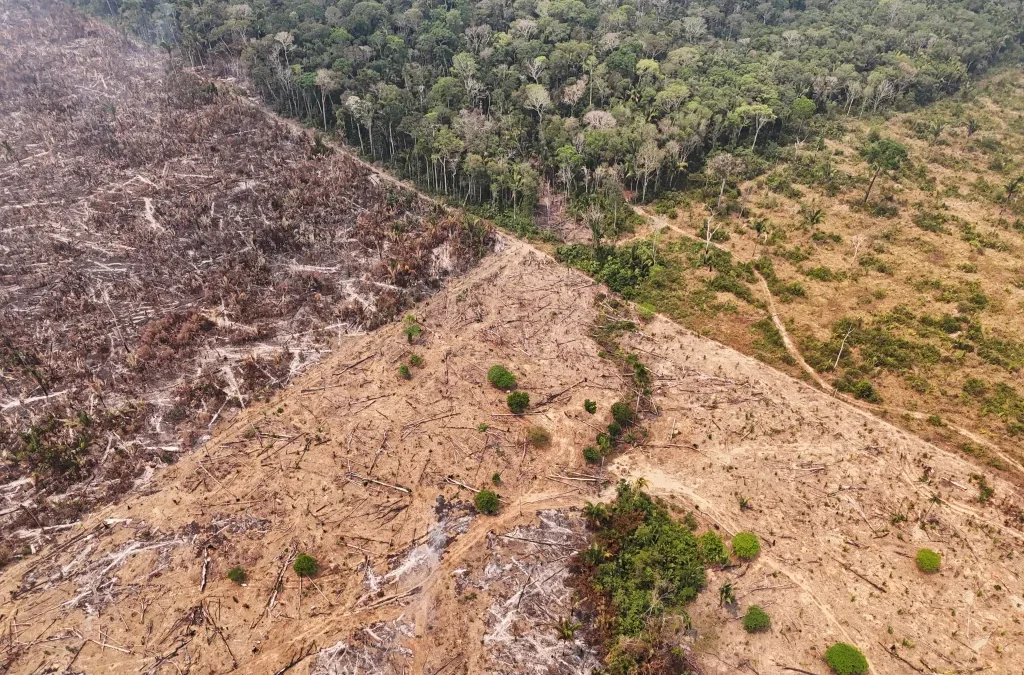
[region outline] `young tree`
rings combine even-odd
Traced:
[[[899,170],[908,159],[907,148],[898,142],[883,138],[870,143],[862,149],[861,153],[873,173],[862,203],[866,204],[876,179],[881,173]]]
[[[540,132],[541,139],[543,140],[543,116],[544,110],[551,106],[551,100],[548,91],[544,86],[537,84],[530,84],[525,87],[523,103],[525,107],[536,112],[538,116],[538,128]]]

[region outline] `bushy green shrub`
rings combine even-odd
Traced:
[[[519,391],[511,392],[507,397],[507,404],[510,411],[515,414],[522,414],[529,407],[529,397],[528,393]]]
[[[414,353],[410,355],[408,360],[410,365],[414,367],[422,367],[424,363],[423,358],[418,354]]]
[[[240,585],[245,583],[247,579],[247,575],[245,571],[242,567],[237,566],[230,569],[227,573],[227,578],[233,582]]]
[[[742,622],[744,629],[749,633],[761,632],[769,629],[771,624],[769,615],[758,605],[751,605],[744,616]]]
[[[497,494],[490,490],[485,489],[479,491],[474,498],[474,505],[479,512],[486,515],[494,515],[499,511],[500,505],[500,500]]]
[[[546,447],[550,445],[551,435],[547,429],[538,425],[533,425],[527,429],[526,435],[529,443],[535,447]]]
[[[586,446],[583,450],[584,459],[589,463],[596,463],[600,462],[602,455],[598,448],[592,445],[590,446]]]
[[[757,556],[760,550],[760,543],[758,538],[755,534],[748,532],[740,532],[732,538],[732,549],[734,554],[742,560],[750,560]]]
[[[828,648],[825,654],[825,661],[836,675],[862,675],[868,672],[868,663],[862,652],[855,647],[845,643],[837,643]]]
[[[611,406],[611,410],[614,421],[623,428],[629,427],[634,422],[634,412],[628,404],[623,402],[616,402]]]
[[[398,373],[400,378],[404,380],[411,380],[412,376],[411,372],[408,366],[404,364],[399,366]]]
[[[300,553],[296,557],[292,567],[294,572],[301,577],[311,577],[316,575],[319,569],[317,561],[311,556],[305,553]]]
[[[514,389],[517,385],[516,377],[504,367],[500,365],[494,365],[489,368],[487,375],[488,381],[495,387],[499,389],[506,390]]]
[[[915,559],[918,567],[922,572],[929,573],[935,573],[940,569],[941,563],[941,555],[931,549],[923,548],[918,551]]]
[[[702,560],[704,561],[705,565],[723,565],[728,559],[728,554],[724,544],[720,536],[713,531],[709,530],[699,537],[698,542]]]
[[[596,413],[597,407],[597,403],[589,399],[585,399],[583,406],[586,411],[591,414]]]

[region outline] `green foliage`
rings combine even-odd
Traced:
[[[589,399],[586,399],[583,404],[585,411],[591,414],[596,413],[597,407],[597,403]]]
[[[866,658],[857,648],[845,643],[835,643],[826,650],[825,657],[826,662],[836,675],[863,675],[868,672],[869,667]]]
[[[623,428],[629,427],[633,424],[635,417],[634,412],[629,404],[620,401],[612,404],[611,411],[614,422]]]
[[[528,393],[520,391],[516,391],[509,394],[506,399],[509,410],[515,414],[521,414],[526,411],[529,406],[530,398]]]
[[[917,552],[915,559],[917,566],[921,571],[929,574],[937,572],[941,566],[941,555],[931,549],[923,548]]]
[[[750,605],[742,620],[743,628],[749,633],[763,632],[769,629],[771,625],[771,621],[769,616],[759,605]]]
[[[979,493],[977,499],[978,503],[986,503],[992,499],[995,494],[995,490],[988,482],[985,476],[977,473],[972,473],[969,479],[978,486]]]
[[[698,538],[698,542],[700,554],[702,560],[706,566],[717,566],[724,565],[728,560],[728,553],[721,537],[712,530],[708,530]]]
[[[585,460],[589,463],[599,463],[602,458],[602,453],[598,448],[592,445],[589,445],[584,448],[582,453]]]
[[[502,485],[502,478],[500,472],[496,472],[492,474],[491,481],[493,485],[498,486]]]
[[[506,390],[516,389],[517,384],[517,380],[515,376],[502,365],[493,365],[488,369],[487,376],[488,381],[495,387],[499,389]]]
[[[583,626],[570,616],[560,619],[556,624],[556,629],[560,640],[573,640],[576,632]]]
[[[725,582],[718,588],[719,606],[731,606],[736,604],[735,590],[733,584],[730,582]]]
[[[545,428],[538,425],[532,425],[527,429],[526,434],[529,444],[535,447],[546,447],[550,445],[551,439],[551,433]]]
[[[493,515],[497,514],[500,508],[500,499],[496,492],[484,489],[475,494],[474,501],[474,505],[479,512],[485,515]]]
[[[404,380],[411,380],[412,376],[411,372],[409,368],[406,364],[399,365],[398,373],[400,378]]]
[[[227,578],[236,584],[240,585],[245,583],[247,579],[247,575],[245,571],[242,567],[237,566],[230,568],[227,574]]]
[[[605,246],[592,247],[579,244],[561,246],[556,249],[556,259],[583,271],[597,280],[608,284],[610,288],[628,299],[636,298],[641,283],[647,280],[655,269],[653,243],[649,240],[642,240],[623,247]]]
[[[403,332],[407,339],[408,343],[412,344],[422,333],[422,328],[416,318],[411,313],[405,316],[403,323]]]
[[[316,575],[319,568],[318,563],[315,558],[305,553],[299,553],[294,560],[292,567],[294,572],[301,577],[311,577]]]
[[[757,556],[760,551],[760,543],[758,538],[755,534],[748,532],[740,532],[733,537],[732,542],[732,552],[739,558],[743,560],[751,560]]]
[[[481,423],[477,425],[477,430],[482,433],[484,433],[488,431],[489,427],[489,425],[485,423]]]
[[[414,353],[410,355],[408,360],[410,365],[414,367],[422,367],[424,364],[424,359],[419,355]]]
[[[623,637],[638,637],[648,631],[649,624],[665,614],[678,610],[705,586],[705,572],[696,538],[686,527],[672,519],[665,508],[654,501],[637,486],[619,481],[616,498],[610,505],[589,505],[584,514],[595,531],[593,547],[577,556],[574,568],[576,574],[591,592],[603,598],[608,609],[613,644]]]

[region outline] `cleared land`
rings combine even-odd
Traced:
[[[490,247],[493,235],[388,181],[362,163],[332,151],[295,126],[272,117],[258,105],[193,74],[169,67],[156,51],[137,46],[103,24],[87,20],[60,2],[0,2],[0,140],[0,383],[0,425],[3,555],[7,559],[22,548],[12,529],[62,524],[92,505],[106,503],[205,436],[216,421],[252,405],[322,356],[333,336],[398,317],[404,307],[437,288],[444,277],[467,267]]]
[[[587,640],[594,616],[575,600],[569,564],[588,539],[581,510],[587,502],[610,499],[616,478],[645,478],[647,489],[702,531],[757,533],[763,546],[753,562],[709,568],[707,588],[689,608],[693,626],[672,639],[708,673],[825,673],[823,649],[839,639],[861,647],[876,673],[1011,671],[1021,659],[1024,594],[1018,561],[1024,545],[1024,503],[1004,472],[930,443],[712,340],[607,295],[608,290],[525,243],[499,237],[495,251],[407,311],[413,318],[330,340],[331,351],[277,390],[250,397],[232,418],[203,418],[211,438],[170,466],[148,471],[117,501],[56,529],[32,522],[31,508],[13,536],[23,547],[0,575],[0,649],[7,672],[190,672],[431,673],[591,673],[601,653]],[[636,394],[625,354],[635,354],[650,372],[650,392],[636,403],[644,429],[600,465],[586,464],[581,452],[611,420],[611,404]],[[739,611],[756,601],[773,617],[770,631],[748,636],[731,608],[719,608],[715,588],[732,583]],[[488,384],[487,370],[497,363],[509,368],[531,400],[525,415],[510,415],[505,393]],[[372,213],[391,193],[367,176],[348,197]],[[471,505],[475,489],[496,489],[502,500],[497,516],[483,516]],[[925,546],[943,554],[940,572],[919,573],[912,557]],[[317,161],[310,178],[336,161],[354,171],[366,170],[338,155],[314,161],[301,154],[285,166]],[[23,4],[7,3],[4,20],[22,17],[21,39],[36,38]],[[419,240],[412,229],[391,234],[378,256]],[[410,197],[407,223],[430,222],[431,208]],[[318,573],[299,578],[293,566],[300,552],[316,559]],[[588,625],[564,640],[555,626],[570,616]],[[144,200],[124,198],[125,217],[134,203],[139,227],[148,227]],[[407,299],[437,287],[436,277],[416,277]],[[307,150],[310,144],[284,125],[274,128]],[[445,251],[468,230],[453,223]],[[94,240],[124,242],[115,229]],[[59,12],[45,21],[79,21]],[[587,398],[598,405],[594,415],[583,410]],[[357,250],[371,257],[373,238]],[[296,243],[283,261],[306,250]],[[102,27],[81,23],[85,36]]]

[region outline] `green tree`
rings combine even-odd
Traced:
[[[908,152],[906,147],[898,142],[882,138],[871,142],[865,146],[861,153],[870,168],[873,172],[862,203],[866,203],[868,199],[878,176],[884,172],[894,172],[899,170],[908,159]]]

